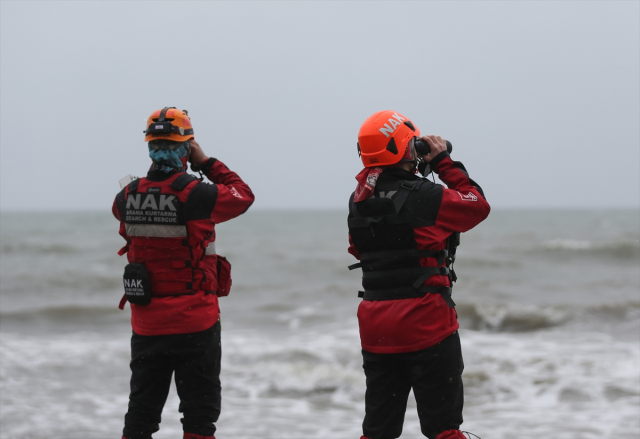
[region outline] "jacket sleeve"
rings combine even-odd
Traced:
[[[436,225],[452,232],[465,232],[471,229],[488,217],[490,211],[490,207],[480,186],[470,178],[463,164],[452,160],[447,152],[442,152],[432,160],[437,162],[431,166],[448,188],[444,188],[441,203],[436,220]]]
[[[254,201],[255,197],[248,185],[234,172],[230,170],[219,160],[212,158],[203,166],[203,172],[209,180],[216,184],[218,190],[216,203],[211,213],[211,220],[215,223],[219,223],[227,221],[240,215],[247,211]]]
[[[120,213],[117,204],[117,198],[115,198],[112,207],[112,213],[117,220],[121,220]]]

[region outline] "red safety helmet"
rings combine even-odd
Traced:
[[[362,124],[358,136],[358,151],[365,167],[373,167],[395,164],[405,158],[410,140],[414,137],[420,137],[420,132],[407,117],[390,110],[385,110],[373,114]]]

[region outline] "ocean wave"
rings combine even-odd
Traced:
[[[466,420],[471,430],[499,432],[493,437],[510,437],[515,430],[537,428],[530,437],[557,437],[556,431],[568,432],[568,428],[590,429],[593,433],[571,432],[562,436],[588,438],[637,437],[637,415],[640,404],[640,384],[637,373],[640,362],[640,350],[637,343],[624,343],[604,334],[518,334],[466,331],[462,336],[465,362],[464,380]],[[358,429],[364,412],[365,379],[355,323],[347,328],[327,327],[312,331],[294,331],[275,334],[258,330],[224,331],[222,366],[225,414],[218,425],[227,437],[246,438],[255,436],[255,430],[246,426],[261,425],[263,437],[317,437],[312,432],[321,432],[325,425],[337,426],[336,431],[323,436],[338,437],[351,426],[356,430],[350,437],[359,437]],[[77,437],[73,433],[57,435],[61,417],[74,413],[73,431],[88,430],[98,424],[105,430],[116,431],[126,409],[129,351],[128,336],[96,331],[60,337],[26,336],[21,333],[0,333],[2,400],[4,409],[3,432],[8,437],[37,437],[37,431],[53,431],[52,437]],[[165,406],[173,412],[163,420],[163,437],[182,435],[176,412],[179,402],[173,389]],[[416,437],[420,435],[414,398],[410,397],[404,436]],[[35,427],[25,406],[39,413]],[[608,434],[617,426],[623,426],[619,434]],[[166,426],[175,425],[175,433]]]
[[[121,274],[117,272],[112,275],[93,274],[87,272],[75,273],[68,271],[44,273],[37,277],[27,274],[21,274],[2,280],[2,295],[8,297],[27,306],[41,300],[50,301],[54,296],[64,301],[71,295],[75,296],[79,294],[85,296],[110,294],[114,291],[121,290],[122,286]],[[32,296],[26,299],[24,295]]]
[[[18,332],[22,333],[41,332],[49,332],[62,333],[82,331],[92,331],[98,328],[111,328],[121,330],[128,330],[129,313],[119,310],[114,300],[113,306],[102,306],[98,305],[90,306],[63,306],[49,307],[31,310],[9,311],[0,312],[0,326],[3,332]]]
[[[40,316],[54,318],[65,319],[82,316],[92,316],[112,312],[114,307],[95,305],[90,305],[86,306],[80,305],[71,305],[67,306],[61,306],[38,308],[31,310],[9,311],[4,311],[0,312],[0,318],[30,318],[30,316]],[[119,311],[116,307],[115,312]]]
[[[496,332],[531,332],[551,328],[578,324],[596,329],[605,325],[609,327],[624,325],[640,321],[640,302],[631,301],[619,303],[594,305],[581,307],[571,305],[530,305],[514,303],[500,304],[481,304],[459,303],[456,308],[461,326],[466,329]],[[129,319],[129,313],[124,313],[117,308],[117,298],[107,304],[97,304],[49,306],[26,310],[10,311],[4,310],[0,312],[0,319],[4,325],[39,322],[55,327],[73,325],[80,326],[85,325],[89,327],[95,323],[106,323]],[[290,361],[312,363],[317,361],[316,354],[305,351],[292,350],[285,353],[264,353],[262,359],[267,362],[286,362]],[[328,316],[320,315],[314,318],[315,324],[323,324],[322,319],[332,320]],[[272,315],[273,322],[280,322],[283,318],[282,314]],[[290,329],[295,330],[299,325],[288,324]],[[261,319],[262,324],[272,327],[270,323]]]
[[[621,324],[640,320],[640,302],[631,301],[622,303],[596,305],[583,307],[568,305],[529,305],[512,303],[504,304],[459,304],[457,308],[461,324],[464,328],[502,332],[527,332],[571,324],[578,322],[585,322],[595,326],[606,324]]]
[[[589,255],[605,257],[628,258],[640,258],[640,241],[636,239],[625,241],[611,242],[605,243],[586,240],[564,239],[559,238],[543,242],[535,251],[550,254],[556,254]]]
[[[4,254],[28,253],[32,254],[58,254],[65,255],[83,252],[85,250],[69,244],[53,243],[40,243],[20,242],[22,243],[8,244],[3,244],[0,251]]]

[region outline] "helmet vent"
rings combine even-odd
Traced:
[[[414,126],[411,122],[412,121],[406,121],[403,123],[411,129],[411,130],[415,132],[416,130]]]
[[[386,149],[394,154],[398,154],[398,150],[394,139],[392,136],[388,143]]]

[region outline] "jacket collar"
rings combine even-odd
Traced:
[[[388,167],[380,174],[380,179],[399,180],[415,180],[420,178],[414,173],[398,167]]]
[[[179,172],[175,171],[167,173],[161,170],[157,169],[156,170],[152,169],[150,170],[149,170],[147,175],[146,178],[151,181],[164,181],[174,176]]]

